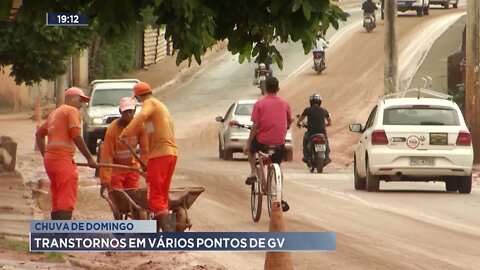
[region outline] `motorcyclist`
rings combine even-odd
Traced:
[[[324,67],[326,70],[325,59],[325,49],[328,48],[328,42],[324,39],[322,34],[319,33],[317,36],[317,39],[315,47],[314,47],[312,52],[313,56],[317,53],[320,52],[322,59],[324,63]],[[315,66],[313,66],[313,69],[315,69]]]
[[[270,67],[273,61],[270,55],[265,56],[267,57],[262,58],[259,56],[256,57],[254,62],[257,63],[258,63],[258,67],[254,69],[254,85],[258,84],[257,83],[258,74],[259,70],[260,69],[264,68],[268,70],[268,76],[273,76],[273,71]]]
[[[308,144],[310,136],[311,135],[319,133],[324,134],[326,139],[326,161],[325,165],[329,164],[331,160],[329,155],[330,149],[326,130],[326,126],[331,126],[331,120],[329,112],[321,106],[322,101],[322,97],[318,94],[312,94],[309,98],[310,107],[305,108],[302,114],[298,119],[297,123],[297,127],[302,128],[302,122],[306,116],[307,118],[307,130],[304,134],[303,141],[303,156],[302,161],[308,164],[308,159],[309,151]]]
[[[260,63],[256,69],[255,67],[255,77],[253,81],[253,85],[259,85],[260,83],[258,79],[260,71],[263,70],[267,70],[267,74],[266,75],[270,77],[270,75],[268,71],[265,63]]]
[[[366,1],[362,3],[362,9],[364,12],[364,17],[371,15],[373,19],[374,25],[376,25],[376,21],[375,12],[378,8],[376,4],[372,1],[374,0],[366,0]],[[363,25],[365,28],[365,23]]]

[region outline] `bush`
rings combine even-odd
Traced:
[[[136,62],[138,49],[140,45],[138,41],[139,32],[136,30],[129,31],[125,36],[118,37],[113,40],[106,40],[105,38],[98,36],[94,37],[91,48],[89,77],[91,81],[97,79],[112,79],[117,78],[124,72],[128,72],[136,67]]]

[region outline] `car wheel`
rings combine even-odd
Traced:
[[[450,192],[454,192],[458,191],[459,186],[459,182],[457,178],[458,177],[450,177],[446,179],[445,183],[446,191]]]
[[[354,186],[356,190],[365,190],[366,188],[366,179],[359,176],[356,162],[356,158],[354,156]]]
[[[427,7],[424,7],[423,11],[424,15],[429,15],[429,6],[425,6]]]
[[[84,139],[87,147],[90,153],[92,154],[96,154],[97,150],[97,138],[92,138],[87,135]]]
[[[449,1],[446,1],[443,5],[444,9],[449,9]]]
[[[218,144],[219,158],[222,159],[224,158],[224,150],[222,148],[220,138],[219,139]]]
[[[103,141],[100,141],[100,143],[98,143],[98,152],[96,161],[97,163],[101,163],[101,150],[102,152]],[[98,166],[95,170],[94,176],[97,177],[101,176],[100,175],[100,169]]]
[[[469,176],[464,176],[458,177],[459,181],[458,188],[459,193],[464,194],[468,194],[471,192],[472,186],[472,177],[471,175]]]
[[[379,183],[380,181],[378,176],[372,174],[369,167],[368,163],[368,159],[367,161],[367,165],[366,172],[367,170],[366,185],[366,190],[369,192],[374,192],[379,191]]]
[[[423,14],[423,9],[424,8],[420,7],[418,9],[417,7],[416,13],[417,11],[417,16],[420,17],[421,17],[425,14]]]
[[[224,160],[231,161],[229,160],[233,160],[233,150],[231,149],[225,149],[224,152]]]
[[[291,150],[286,150],[284,160],[287,161],[292,161],[293,159],[293,150],[289,149]]]
[[[457,1],[453,4],[453,8],[458,8],[458,1]]]

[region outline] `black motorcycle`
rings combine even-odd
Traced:
[[[308,141],[308,147],[307,166],[312,174],[316,169],[318,173],[323,173],[323,168],[328,164],[326,155],[327,147],[327,139],[324,134],[320,133],[316,133],[318,134],[313,134],[309,136]],[[300,125],[306,128],[305,124]]]
[[[364,27],[368,33],[370,32],[376,27],[375,22],[373,15],[374,14],[365,14],[363,23]]]

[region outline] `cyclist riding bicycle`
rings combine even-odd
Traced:
[[[256,169],[256,153],[264,149],[268,146],[278,146],[279,150],[272,157],[273,162],[280,164],[283,159],[285,151],[285,137],[288,129],[293,121],[291,115],[291,110],[288,102],[278,96],[277,93],[279,90],[279,83],[277,77],[269,76],[266,80],[266,95],[254,104],[251,118],[252,124],[250,133],[247,141],[243,148],[244,154],[248,156],[251,171],[244,184],[251,185],[257,180]],[[285,201],[282,201],[282,207],[285,212],[289,207]]]

